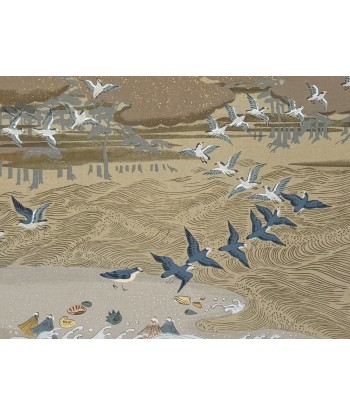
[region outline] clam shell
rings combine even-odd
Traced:
[[[83,301],[81,304],[82,306],[87,307],[91,307],[92,306],[92,302],[90,301]]]
[[[186,315],[194,315],[198,313],[196,312],[195,311],[190,309],[186,309],[185,312]]]
[[[189,305],[191,302],[191,297],[187,296],[175,296],[174,299],[176,301],[180,304],[183,305]]]
[[[85,313],[87,310],[87,308],[82,305],[78,304],[80,305],[74,305],[68,308],[67,311],[69,314],[74,315],[79,315]]]
[[[197,308],[201,309],[202,307],[202,303],[200,302],[195,302],[191,303]]]
[[[60,327],[65,328],[71,328],[75,326],[76,324],[76,322],[75,321],[68,318],[68,316],[64,316],[60,318],[59,323]]]

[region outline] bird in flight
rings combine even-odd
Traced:
[[[248,197],[248,199],[266,201],[270,200],[278,203],[282,202],[281,194],[291,179],[291,177],[284,179],[277,183],[273,189],[270,188],[270,186],[263,186],[265,189],[265,194],[256,194]]]
[[[350,76],[346,76],[345,78],[345,82],[341,84],[344,88],[346,90],[350,88]]]
[[[19,147],[22,147],[22,142],[19,136],[24,133],[24,129],[18,129],[17,126],[22,114],[21,110],[13,119],[9,125],[8,127],[2,129],[3,133],[10,137],[14,144]]]
[[[212,152],[216,149],[220,147],[219,146],[213,145],[209,145],[204,148],[203,147],[204,143],[202,142],[197,144],[195,149],[186,148],[178,152],[181,154],[188,155],[195,157],[199,157],[202,162],[206,163],[211,159],[209,155]]]
[[[274,212],[267,208],[259,205],[256,205],[257,210],[263,215],[267,226],[271,227],[280,225],[284,225],[292,227],[296,227],[297,225],[291,221],[286,217],[284,217],[280,216],[281,212],[280,208],[275,209]]]
[[[112,90],[121,88],[119,85],[115,84],[108,83],[104,85],[103,85],[101,80],[97,78],[96,84],[89,80],[85,80],[84,82],[88,89],[93,92],[93,99],[97,98],[100,94],[105,93]]]
[[[261,182],[257,182],[258,175],[260,171],[260,169],[266,164],[258,164],[250,170],[247,180],[246,179],[245,181],[243,177],[237,178],[241,182],[229,193],[229,197],[233,196],[246,190],[251,190],[249,189],[257,188],[260,183]]]
[[[246,239],[255,239],[255,238],[259,239],[263,241],[270,241],[278,245],[282,245],[285,246],[285,245],[276,235],[268,233],[270,231],[271,227],[272,226],[264,226],[263,228],[261,221],[257,217],[251,209],[250,214],[250,216],[252,224],[252,232],[248,235]]]
[[[212,137],[216,137],[221,139],[231,144],[232,144],[232,142],[230,138],[226,133],[225,131],[229,124],[225,124],[220,127],[219,127],[218,123],[211,115],[207,114],[206,113],[206,117],[209,124],[210,130],[211,131],[207,131],[208,135]]]
[[[327,205],[322,202],[318,200],[309,200],[309,196],[307,192],[305,191],[302,192],[303,196],[302,198],[295,194],[289,194],[281,193],[282,197],[290,202],[293,208],[293,212],[299,214],[301,214],[304,209],[310,209],[323,208],[332,207],[329,205]]]
[[[27,228],[32,228],[36,227],[40,225],[44,225],[47,221],[46,219],[43,219],[43,214],[45,210],[49,207],[49,204],[45,204],[33,211],[29,208],[25,207],[15,198],[11,196],[13,204],[17,213],[25,217],[27,219],[20,221],[18,225]]]
[[[319,90],[317,86],[309,83],[307,81],[307,85],[310,91],[311,95],[311,96],[306,99],[310,101],[314,104],[317,102],[321,103],[322,106],[327,110],[328,103],[327,102],[325,98],[325,96],[327,93],[327,91],[323,91],[319,92]]]
[[[247,247],[247,245],[241,242],[239,242],[239,235],[238,233],[231,224],[232,223],[228,222],[229,236],[227,243],[227,245],[219,247],[218,250],[220,251],[224,251],[228,252],[231,256],[237,259],[245,266],[249,268],[249,264],[246,255],[243,250],[243,249]]]
[[[302,112],[304,108],[303,106],[299,107],[296,106],[296,101],[287,97],[284,98],[288,101],[288,111],[285,112],[285,115],[298,119],[300,123],[300,125],[303,124],[305,118],[303,113]]]
[[[40,129],[34,129],[34,132],[40,136],[44,138],[44,139],[51,148],[56,148],[57,143],[55,138],[54,135],[59,131],[55,128],[51,128],[51,126],[53,122],[53,118],[52,109],[50,109],[42,124],[42,128]]]
[[[95,126],[100,124],[99,122],[92,118],[88,118],[85,110],[81,110],[79,114],[77,110],[75,110],[71,105],[67,104],[64,104],[65,106],[68,110],[71,118],[73,122],[72,126],[70,127],[72,130],[76,128],[81,126],[90,124]]]
[[[246,131],[249,129],[249,125],[244,121],[245,119],[245,115],[238,116],[234,107],[226,103],[225,105],[225,109],[227,110],[231,123],[229,123],[228,127],[239,127]]]
[[[218,162],[216,163],[218,167],[210,170],[204,173],[204,175],[212,175],[223,174],[231,177],[232,176],[239,171],[233,169],[233,168],[237,161],[241,153],[240,151],[229,158],[229,159],[226,165],[224,162]]]
[[[263,121],[268,125],[269,121],[269,117],[265,114],[264,115],[264,111],[266,111],[266,108],[264,107],[259,107],[257,100],[256,100],[249,94],[247,94],[247,96],[250,106],[250,110],[247,110],[246,112]]]

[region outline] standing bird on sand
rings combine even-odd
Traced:
[[[38,324],[39,313],[37,312],[27,320],[24,322],[18,325],[18,328],[26,335],[30,337],[34,337],[34,333],[32,332],[32,328],[36,327]]]
[[[245,115],[237,116],[237,114],[235,108],[230,105],[226,103],[224,106],[228,113],[229,119],[230,117],[231,123],[227,126],[230,127],[239,127],[246,131],[249,129],[249,125],[244,121],[245,117]]]
[[[327,108],[328,104],[325,98],[327,91],[323,91],[319,92],[319,90],[317,86],[306,82],[311,94],[312,95],[306,99],[310,101],[313,103],[313,104],[317,102],[321,103],[322,105],[325,109],[327,112]]]
[[[19,136],[24,133],[24,129],[18,129],[17,126],[22,114],[21,110],[13,119],[9,125],[8,127],[2,129],[2,131],[5,135],[9,136],[15,145],[19,147],[22,147],[22,142]]]
[[[289,194],[281,193],[282,197],[290,202],[294,209],[293,210],[294,213],[301,214],[304,209],[308,209],[323,208],[332,207],[329,205],[327,205],[322,202],[318,200],[309,200],[308,197],[309,197],[307,192],[303,190],[302,195],[303,193],[303,198],[302,198],[297,195],[293,194]]]
[[[211,115],[207,114],[206,113],[206,117],[209,124],[210,130],[211,131],[207,131],[208,135],[212,137],[216,137],[221,139],[231,144],[232,144],[232,142],[230,138],[225,132],[226,128],[230,125],[229,124],[225,124],[220,127],[219,127],[218,123]]]
[[[186,148],[178,152],[181,154],[188,155],[195,157],[199,157],[202,162],[207,163],[207,161],[211,159],[209,155],[212,152],[216,149],[220,147],[219,146],[213,145],[209,145],[204,148],[203,149],[204,142],[197,143],[197,144],[195,149]]]
[[[302,112],[304,108],[303,106],[299,107],[296,106],[296,101],[287,97],[285,97],[288,103],[288,111],[284,114],[290,117],[297,118],[299,121],[301,126],[303,123],[305,118],[303,113]]]
[[[248,235],[246,239],[255,239],[255,238],[259,239],[263,241],[270,241],[278,245],[282,245],[285,246],[285,245],[276,235],[268,233],[271,229],[271,226],[266,226],[262,227],[262,223],[261,222],[256,216],[252,210],[250,212],[250,216],[252,224],[252,232]]]
[[[204,173],[204,175],[213,175],[222,174],[226,175],[230,177],[234,175],[234,174],[238,172],[238,170],[232,169],[236,163],[241,153],[242,152],[239,152],[230,157],[226,165],[224,162],[218,162],[216,163],[218,167],[210,170]]]
[[[263,186],[265,190],[265,194],[256,194],[248,197],[248,199],[266,201],[270,200],[278,203],[282,202],[281,194],[291,179],[291,177],[284,179],[277,183],[273,189],[271,190],[270,186]]]
[[[232,256],[237,259],[245,266],[249,268],[250,268],[246,255],[243,251],[243,249],[247,247],[247,245],[241,242],[239,242],[239,235],[238,233],[231,224],[232,223],[228,222],[229,236],[227,243],[227,245],[223,246],[218,249],[220,251],[226,251]]]
[[[99,275],[105,278],[113,280],[113,281],[122,283],[122,287],[125,292],[125,290],[123,287],[123,283],[130,282],[134,281],[136,277],[139,273],[143,272],[143,269],[139,267],[135,268],[111,271],[109,272],[102,273]],[[112,287],[117,288],[114,283]]]
[[[250,114],[263,121],[268,125],[269,121],[269,117],[265,114],[264,115],[264,111],[266,111],[266,108],[264,107],[259,107],[259,105],[258,103],[251,95],[247,94],[247,96],[251,109],[246,111],[249,115]]]
[[[266,164],[258,164],[254,168],[253,167],[249,173],[247,180],[246,179],[245,181],[243,177],[241,177],[236,180],[240,180],[240,184],[238,185],[230,192],[228,197],[230,197],[247,190],[253,189],[258,187],[258,185],[262,182],[257,182],[258,175],[260,171],[260,169]]]
[[[100,94],[105,93],[112,90],[122,88],[118,85],[116,84],[112,84],[106,83],[108,84],[103,85],[101,80],[97,78],[96,86],[93,82],[89,80],[85,80],[84,82],[88,89],[93,92],[93,99],[97,98]]]
[[[88,118],[85,110],[81,110],[79,114],[72,106],[68,104],[64,104],[65,106],[68,110],[71,118],[74,124],[70,127],[72,130],[76,128],[81,126],[90,124],[95,126],[100,124],[99,122],[92,118]]]
[[[344,88],[346,90],[348,90],[350,87],[350,76],[346,76],[345,78],[345,82],[341,84]]]
[[[52,109],[50,109],[42,124],[42,128],[40,129],[34,129],[34,132],[40,136],[44,138],[44,139],[51,148],[56,148],[57,143],[55,137],[54,139],[54,135],[59,131],[55,128],[51,128],[51,126],[53,122],[53,118]]]
[[[267,208],[259,205],[256,205],[257,210],[264,216],[266,223],[266,225],[272,228],[273,226],[284,225],[292,227],[296,227],[297,225],[291,221],[286,217],[282,217],[280,216],[281,212],[280,208],[275,209],[274,212]]]
[[[207,247],[201,251],[198,242],[187,228],[184,228],[186,237],[188,242],[187,255],[188,253],[188,260],[185,262],[188,264],[192,264],[197,262],[203,266],[208,266],[213,267],[218,269],[222,269],[221,265],[214,260],[208,256],[214,249]]]
[[[162,266],[165,272],[161,276],[161,278],[166,278],[175,277],[181,281],[180,287],[177,292],[179,293],[192,278],[193,274],[188,271],[192,271],[196,267],[192,264],[188,263],[182,266],[178,266],[170,257],[164,256],[159,256],[152,253],[151,254],[156,261],[162,264]]]
[[[18,200],[11,196],[13,204],[17,213],[25,217],[27,220],[20,220],[18,225],[28,229],[32,229],[38,226],[43,225],[47,222],[47,219],[42,219],[44,211],[49,207],[49,204],[45,204],[38,208],[34,211],[29,208],[23,206]]]

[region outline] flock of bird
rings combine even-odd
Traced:
[[[52,148],[56,148],[57,144],[55,137],[60,131],[52,126],[54,119],[52,109],[50,109],[47,114],[44,120],[39,128],[35,128],[34,132],[45,140],[48,145]],[[99,125],[100,123],[94,119],[88,117],[85,110],[81,110],[80,113],[69,104],[63,103],[63,104],[68,110],[72,123],[71,129],[73,130],[85,125]],[[2,129],[2,133],[10,137],[10,138],[16,146],[21,147],[23,143],[19,137],[25,133],[24,129],[17,128],[19,122],[22,116],[22,113],[27,111],[21,110],[13,119],[8,126]],[[95,99],[103,93],[121,88],[116,84],[112,84],[108,83],[103,85],[101,80],[98,79],[95,85],[91,80],[85,80],[84,83],[92,93],[93,100]],[[28,113],[31,117],[35,118],[33,114]]]

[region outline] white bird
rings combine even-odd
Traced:
[[[71,118],[73,122],[73,125],[69,128],[74,129],[79,126],[91,124],[92,125],[99,125],[99,122],[92,118],[88,118],[85,110],[81,110],[79,114],[72,106],[68,104],[64,104],[65,106],[68,110]]]
[[[206,175],[211,175],[224,174],[228,176],[233,176],[236,172],[237,174],[238,170],[232,169],[236,163],[241,153],[242,152],[239,152],[230,157],[230,158],[226,164],[222,162],[218,162],[216,163],[218,167],[208,171],[203,174]]]
[[[345,82],[341,84],[344,88],[346,90],[350,88],[350,76],[346,76],[345,78]]]
[[[50,109],[42,124],[42,129],[34,129],[34,132],[40,136],[44,138],[48,145],[53,148],[56,148],[57,143],[55,138],[54,135],[59,132],[56,128],[51,128],[51,126],[53,122],[53,118],[52,109]]]
[[[89,89],[93,92],[93,99],[97,98],[100,94],[116,89],[120,89],[120,86],[116,84],[109,84],[102,85],[102,81],[99,79],[97,79],[96,86],[92,81],[88,80],[83,81]]]
[[[211,131],[207,131],[208,135],[212,137],[216,137],[221,139],[231,144],[232,144],[232,142],[230,138],[225,132],[226,128],[230,125],[229,124],[225,124],[220,127],[219,127],[218,123],[211,115],[207,114],[206,113],[206,117],[209,124],[210,130]]]
[[[17,126],[22,114],[20,111],[14,118],[11,122],[8,127],[2,129],[2,132],[10,137],[13,142],[19,147],[23,146],[22,145],[22,142],[19,136],[24,133],[24,129],[17,129]]]
[[[231,122],[228,126],[231,127],[239,127],[246,131],[249,129],[249,125],[244,121],[245,117],[245,115],[237,116],[237,114],[235,108],[230,105],[226,103],[225,105],[225,109],[227,110],[229,118],[230,118]]]
[[[194,150],[189,148],[179,151],[180,154],[190,155],[201,159],[201,161],[207,163],[207,161],[211,159],[209,155],[211,152],[218,148],[219,148],[219,146],[213,145],[209,145],[204,148],[203,147],[203,142],[199,143],[197,143],[196,147]]]
[[[311,95],[311,96],[306,99],[310,101],[313,103],[320,102],[325,109],[326,111],[327,109],[328,104],[325,98],[327,91],[323,91],[319,92],[319,90],[317,86],[306,82],[310,91]]]
[[[290,177],[280,181],[280,182],[276,184],[274,188],[271,190],[270,186],[262,186],[265,190],[265,194],[256,194],[248,197],[248,199],[267,201],[269,200],[280,203],[284,200],[281,196],[281,194],[291,179],[291,177]]]
[[[246,190],[257,188],[260,183],[261,182],[256,182],[260,169],[266,164],[259,164],[250,170],[247,180],[246,179],[245,181],[243,177],[241,177],[236,180],[240,180],[240,184],[235,187],[229,194],[229,197],[233,196]]]
[[[297,107],[296,104],[295,100],[285,97],[285,98],[288,102],[288,111],[284,114],[291,117],[296,118],[300,121],[300,124],[303,124],[305,118],[303,113],[302,112],[305,106]]]
[[[247,113],[252,115],[259,119],[263,120],[268,126],[269,121],[269,117],[265,114],[264,115],[264,111],[266,111],[266,108],[264,107],[259,107],[259,105],[258,103],[251,95],[247,94],[247,96],[251,109],[246,111]]]

